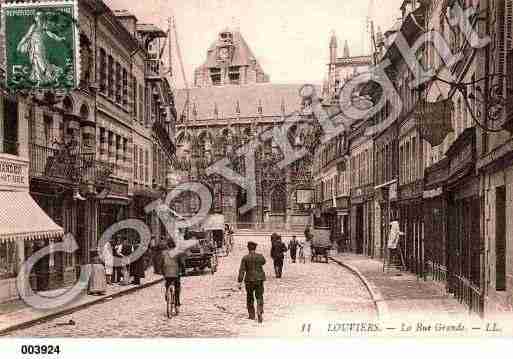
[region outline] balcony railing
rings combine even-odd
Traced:
[[[31,144],[30,149],[30,177],[47,177],[59,179],[72,182],[77,181],[84,183],[88,183],[105,184],[111,175],[115,175],[115,166],[111,163],[96,160],[94,153],[90,154],[76,153],[67,153],[59,149],[50,148],[36,144]]]
[[[30,168],[29,172],[31,177],[52,177],[67,180],[71,180],[73,173],[73,167],[70,161],[57,161],[59,150],[35,144],[30,144]]]

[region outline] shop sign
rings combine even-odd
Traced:
[[[8,155],[0,155],[0,190],[24,189],[28,189],[29,185],[28,174],[28,163],[26,162],[9,158]]]
[[[1,8],[2,22],[2,31],[5,35],[5,45],[4,64],[6,71],[6,87],[12,90],[70,90],[77,87],[80,71],[79,62],[77,1],[63,0],[56,1],[24,2],[3,3]]]

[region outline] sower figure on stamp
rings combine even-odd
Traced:
[[[245,282],[247,298],[247,308],[250,320],[255,320],[255,314],[254,301],[257,300],[257,310],[258,322],[263,322],[263,307],[264,303],[263,299],[264,289],[264,282],[266,278],[263,268],[266,262],[265,258],[262,254],[256,253],[257,244],[253,242],[249,242],[247,246],[249,253],[242,258],[238,277],[239,289],[241,289],[241,282]]]

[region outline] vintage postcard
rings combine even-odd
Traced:
[[[416,338],[509,338],[513,333],[513,0],[321,0],[313,1],[201,0],[81,0],[11,1],[0,1],[0,335],[4,338]],[[58,355],[63,347],[45,342],[20,346],[18,355]]]

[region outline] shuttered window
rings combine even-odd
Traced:
[[[135,144],[134,146],[134,180],[138,181],[138,173],[139,175],[138,168],[138,152],[139,154],[138,148]]]

